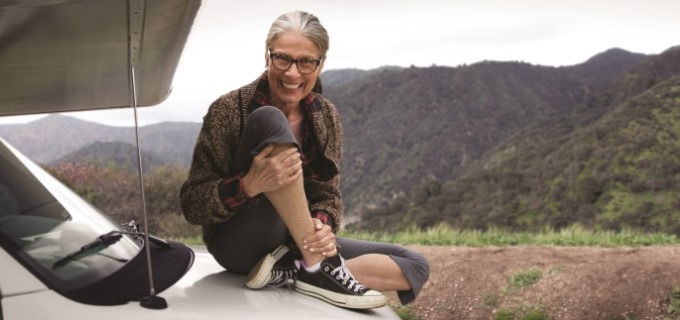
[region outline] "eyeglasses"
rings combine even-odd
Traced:
[[[286,70],[291,67],[292,64],[296,64],[298,69],[300,73],[307,74],[314,72],[320,64],[321,59],[314,59],[305,57],[297,59],[294,59],[287,55],[279,53],[272,53],[270,50],[269,56],[273,64],[277,69]]]

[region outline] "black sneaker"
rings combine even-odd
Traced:
[[[254,289],[259,289],[267,286],[271,286],[275,287],[294,284],[295,275],[298,270],[295,264],[295,258],[293,253],[286,245],[281,245],[271,253],[262,258],[253,268],[248,276],[248,279],[245,285],[249,288]]]
[[[354,277],[347,268],[344,259],[339,255],[324,259],[321,263],[320,269],[315,272],[308,272],[302,267],[298,272],[295,284],[295,289],[299,292],[315,297],[319,298],[337,306],[354,309],[365,309],[381,307],[387,304],[387,298],[380,292],[372,290],[356,281]]]

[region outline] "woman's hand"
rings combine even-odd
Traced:
[[[325,256],[329,257],[337,254],[336,236],[332,231],[331,227],[322,223],[319,219],[313,218],[315,229],[315,233],[304,238],[303,239],[304,244],[303,249],[311,252],[320,253]]]
[[[254,157],[249,171],[243,179],[244,189],[244,194],[249,197],[253,197],[261,193],[277,190],[288,185],[297,179],[302,175],[302,163],[300,154],[296,147],[276,146],[270,144]]]

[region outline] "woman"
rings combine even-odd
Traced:
[[[323,67],[329,43],[328,34],[316,16],[303,12],[292,12],[280,16],[272,25],[266,40],[265,56],[266,70],[258,79],[217,99],[210,107],[198,138],[189,175],[180,192],[181,206],[187,221],[204,226],[204,239],[209,251],[227,271],[249,275],[246,286],[253,289],[294,283],[296,290],[340,306],[351,308],[372,308],[386,305],[387,299],[380,291],[397,291],[403,304],[413,301],[429,275],[429,266],[421,255],[397,246],[334,237],[340,226],[343,210],[339,188],[339,177],[342,131],[336,108],[320,94],[319,76]]]

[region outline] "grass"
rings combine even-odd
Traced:
[[[661,233],[647,233],[630,229],[624,229],[620,231],[602,230],[590,230],[579,225],[574,225],[560,230],[546,229],[536,232],[513,232],[492,228],[485,231],[477,230],[461,230],[455,229],[445,224],[440,225],[424,230],[413,227],[405,231],[391,232],[355,232],[341,231],[338,236],[363,240],[402,244],[406,245],[410,244],[440,246],[449,246],[449,245],[474,247],[493,246],[531,245],[544,246],[567,246],[630,247],[676,245],[680,245],[680,238],[676,235]],[[191,238],[171,239],[191,245],[204,245],[200,236],[190,237]]]
[[[680,240],[676,235],[661,233],[647,233],[630,229],[624,229],[620,231],[602,230],[590,230],[578,225],[574,225],[560,230],[546,229],[536,232],[513,232],[492,228],[485,231],[475,230],[458,230],[443,224],[425,230],[421,230],[414,227],[404,231],[390,233],[384,232],[340,232],[340,236],[363,240],[405,244],[414,244],[440,246],[452,245],[477,247],[488,246],[534,245],[557,246],[590,246],[611,247],[630,246],[634,247],[645,246],[678,245]]]
[[[542,276],[542,272],[535,268],[533,268],[528,270],[519,272],[511,276],[508,280],[510,286],[517,289],[532,285],[536,283],[540,280]]]
[[[497,320],[547,320],[551,318],[544,311],[542,306],[521,306],[523,307],[518,307],[511,310],[507,309],[503,309],[499,310],[499,311],[494,319]]]
[[[179,239],[173,239],[175,240],[183,243],[189,245],[199,246],[204,245],[204,243],[201,236],[195,236],[195,237]]]
[[[670,315],[671,314],[675,313],[676,314],[680,313],[680,287],[675,287],[670,294],[669,299],[669,305],[667,311]]]
[[[419,318],[412,312],[408,306],[391,306],[394,311],[395,311],[401,320],[419,320]]]

